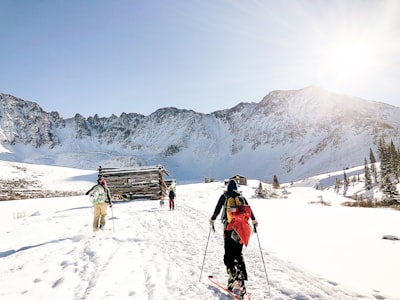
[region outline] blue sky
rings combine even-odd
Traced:
[[[78,112],[86,117],[96,114],[107,117],[113,114],[118,116],[123,112],[133,112],[147,115],[162,107],[172,106],[207,113],[232,107],[241,102],[258,102],[271,91],[299,89],[313,84],[335,92],[400,106],[400,1],[370,0],[297,0],[275,1],[171,0],[159,1],[117,0],[58,1],[50,0],[1,0],[0,5],[0,92],[37,102],[46,112],[57,111],[64,117],[72,117]]]

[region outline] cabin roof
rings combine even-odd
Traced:
[[[237,177],[242,178],[247,178],[245,176],[238,174],[231,176],[230,179],[239,178]]]
[[[127,168],[99,168],[99,173],[103,174],[112,175],[130,174],[148,172],[160,172],[164,173],[169,176],[169,172],[162,166],[161,165],[157,165],[155,166],[146,166]]]

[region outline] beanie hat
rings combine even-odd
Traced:
[[[103,186],[106,186],[107,184],[106,180],[102,178],[98,180],[98,183]]]
[[[227,190],[229,194],[229,192],[238,192],[237,189],[237,185],[236,181],[237,180],[231,179],[228,184]]]

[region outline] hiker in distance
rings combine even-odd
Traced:
[[[169,208],[170,210],[174,210],[175,206],[174,200],[176,196],[174,189],[174,187],[172,186],[170,187],[169,196]]]
[[[90,190],[86,192],[86,195],[89,195],[92,202],[94,206],[93,231],[94,232],[98,231],[99,228],[103,230],[106,222],[107,208],[107,204],[112,208],[112,204],[110,192],[107,186],[106,180],[100,177],[97,179],[97,184],[93,186]]]
[[[222,208],[222,220],[224,228],[224,263],[226,267],[229,278],[228,281],[228,289],[232,291],[236,282],[240,282],[240,284],[245,290],[244,281],[247,281],[247,274],[246,267],[242,252],[243,247],[243,243],[247,246],[248,241],[251,233],[251,229],[248,223],[249,218],[251,218],[253,226],[256,227],[258,223],[245,197],[241,195],[237,189],[237,182],[233,179],[229,181],[226,192],[221,195],[209,223],[214,230],[214,223]],[[245,232],[239,229],[241,228],[245,228]]]

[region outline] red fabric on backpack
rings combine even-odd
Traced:
[[[246,247],[248,244],[251,233],[251,228],[249,224],[248,225],[248,221],[251,216],[251,207],[248,205],[241,205],[234,208],[231,211],[233,219],[232,220],[227,226],[226,230],[235,230],[235,232],[239,235],[240,239],[240,243],[244,243]]]

